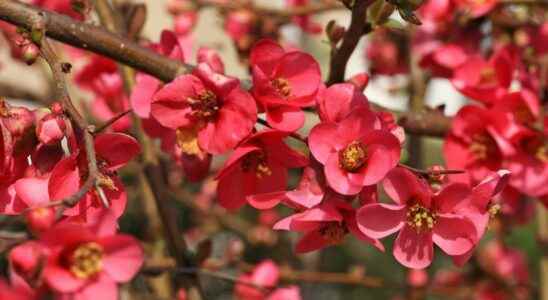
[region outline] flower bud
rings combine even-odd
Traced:
[[[31,210],[26,216],[27,223],[33,233],[40,233],[46,231],[54,224],[56,219],[55,212],[54,208],[50,207],[43,207],[41,208],[36,208]]]
[[[62,104],[59,102],[55,102],[51,104],[51,109],[52,113],[58,115],[62,115],[64,111]]]
[[[52,145],[59,141],[63,138],[65,133],[66,125],[64,121],[61,117],[50,114],[41,119],[37,122],[36,131],[36,135],[41,143],[48,145]]]
[[[352,84],[361,91],[363,92],[367,86],[370,78],[368,74],[364,72],[365,73],[360,73],[355,75],[349,79],[348,78],[347,82]]]
[[[416,288],[423,287],[428,283],[428,275],[425,270],[414,269],[410,269],[407,274],[407,281],[408,285],[409,285]]]
[[[32,65],[37,59],[39,57],[40,51],[38,47],[35,44],[31,43],[22,47],[22,58],[24,62],[28,65]]]
[[[30,241],[19,245],[12,249],[9,255],[9,260],[13,269],[17,274],[26,279],[31,279],[35,277],[41,265],[41,261],[43,257],[42,249],[38,242]]]

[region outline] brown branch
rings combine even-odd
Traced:
[[[93,130],[94,135],[103,131],[109,127],[114,123],[125,116],[132,112],[131,108],[115,116],[103,124],[99,127]]]
[[[58,58],[48,40],[44,38],[41,43],[41,52],[42,56],[50,66],[56,85],[56,91],[57,97],[61,102],[66,113],[77,129],[80,130],[83,136],[85,150],[88,163],[88,175],[86,180],[80,189],[76,193],[69,197],[58,201],[52,202],[47,206],[55,206],[62,205],[66,207],[72,207],[76,205],[84,195],[92,189],[96,185],[96,181],[98,174],[98,170],[93,138],[88,122],[77,110],[74,106],[70,98],[67,88],[64,65]]]
[[[175,259],[179,268],[191,268],[195,266],[194,260],[189,254],[187,245],[181,232],[178,227],[177,221],[178,217],[176,211],[168,200],[170,196],[167,191],[168,188],[160,165],[157,159],[145,160],[144,174],[150,187],[163,224],[165,235],[171,254]],[[110,30],[121,34],[125,33],[125,25],[122,23],[121,18],[106,0],[95,0],[95,6],[96,10],[103,24]],[[187,289],[189,300],[200,300],[204,298],[198,276],[195,274],[183,274],[176,277],[179,287]],[[124,82],[126,90],[129,94],[133,88],[135,72],[130,68],[126,66],[119,66]],[[141,140],[145,136],[138,121],[135,126]],[[145,150],[148,156],[154,156],[153,151],[147,146]],[[145,142],[145,146],[149,145]]]
[[[444,115],[440,112],[434,110],[430,111],[426,111],[405,113],[399,114],[398,120],[398,124],[405,129],[406,133],[436,137],[445,137],[451,126],[451,118]]]
[[[329,77],[327,83],[329,85],[340,82],[343,82],[348,61],[363,35],[371,31],[371,25],[366,22],[366,15],[367,9],[371,1],[369,0],[356,0],[352,9],[351,23],[345,33],[340,47],[334,46],[331,53],[330,70]]]
[[[76,21],[66,16],[45,10],[13,0],[0,0],[0,19],[31,31],[35,18],[41,15],[45,17],[46,22],[45,24],[46,34],[52,38],[73,46],[89,50],[96,53],[101,54],[152,75],[164,81],[170,81],[179,74],[189,72],[193,67],[177,61],[169,59],[139,45],[127,39],[96,26]]]

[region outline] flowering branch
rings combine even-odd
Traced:
[[[82,132],[88,165],[88,177],[80,189],[76,193],[69,197],[59,201],[51,202],[50,206],[62,205],[66,207],[74,207],[86,193],[96,185],[96,181],[98,174],[98,170],[94,144],[91,128],[86,119],[82,117],[73,104],[68,93],[66,83],[65,74],[68,70],[65,63],[60,62],[52,47],[47,39],[41,40],[41,52],[42,56],[50,66],[56,85],[57,98],[60,99],[64,109],[76,128]],[[45,16],[43,20],[48,19]]]

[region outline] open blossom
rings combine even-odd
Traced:
[[[292,22],[298,26],[304,31],[311,34],[317,34],[322,32],[322,28],[321,24],[316,23],[312,20],[310,15],[300,15],[292,18]],[[287,5],[290,7],[297,7],[309,5],[310,0],[286,0]]]
[[[326,88],[320,89],[317,98],[317,102],[318,114],[322,122],[339,122],[348,116],[353,109],[364,107],[369,107],[369,103],[367,97],[354,85],[350,83],[341,83],[339,84],[334,84]]]
[[[143,251],[137,240],[130,236],[115,233],[116,224],[115,217],[109,214],[105,214],[100,217],[99,222],[91,226],[83,226],[79,224],[64,222],[57,225],[41,236],[39,241],[47,256],[42,273],[44,281],[54,292],[72,299],[90,299],[95,298],[109,300],[118,299],[117,284],[127,282],[133,278],[142,265],[143,259]]]
[[[295,249],[297,253],[309,252],[331,246],[341,244],[344,240],[348,233],[363,241],[373,245],[380,250],[384,252],[384,248],[379,241],[364,234],[359,230],[356,221],[356,211],[350,204],[346,202],[338,195],[328,195],[323,199],[321,203],[311,208],[307,208],[290,200],[286,202],[289,206],[297,208],[299,212],[292,215],[281,220],[274,225],[274,229],[292,231],[303,233],[303,235],[297,243]]]
[[[325,177],[329,186],[339,193],[346,195],[357,194],[365,186],[376,184],[384,178],[386,174],[398,164],[401,150],[400,141],[391,133],[382,129],[382,124],[375,114],[366,108],[359,108],[352,111],[345,119],[338,123],[330,122],[324,122],[317,125],[310,131],[309,142],[310,149],[315,158],[324,166]]]
[[[471,220],[458,212],[457,208],[459,201],[470,196],[471,191],[468,185],[460,183],[453,183],[445,185],[439,192],[433,193],[428,184],[406,169],[396,167],[383,182],[384,190],[395,204],[376,203],[364,205],[357,213],[357,221],[359,229],[367,236],[374,238],[383,238],[394,233],[399,232],[393,247],[393,253],[396,260],[406,267],[417,269],[425,268],[430,265],[433,259],[433,244],[435,244],[450,256],[461,255],[472,249],[478,237],[475,227]]]
[[[239,299],[252,300],[300,300],[301,298],[298,286],[277,287],[280,277],[280,271],[278,266],[271,260],[265,260],[256,266],[250,273],[244,274],[239,276],[235,288],[235,294]],[[260,290],[246,283],[250,283],[254,285],[266,288],[275,288],[275,289],[268,291]]]
[[[201,149],[212,154],[221,154],[233,148],[247,136],[251,133],[257,117],[257,110],[254,99],[245,91],[241,88],[238,80],[218,73],[206,63],[200,63],[192,74],[182,75],[166,85],[155,94],[151,110],[151,114],[162,126],[177,130],[179,138],[185,143],[185,152],[189,154],[195,154]]]
[[[513,123],[504,115],[486,109],[478,106],[469,105],[462,108],[454,118],[452,124],[451,130],[445,141],[443,152],[448,168],[453,169],[464,169],[469,172],[464,176],[470,176],[473,183],[480,182],[491,172],[502,168],[503,159],[505,154],[514,152],[514,147],[505,139],[502,136],[499,129],[505,127],[510,127]]]
[[[153,96],[160,88],[162,84],[162,82],[156,78],[146,73],[138,72],[136,76],[136,82],[130,96],[130,100],[131,106],[136,115],[142,118],[149,118],[150,116],[151,104]],[[149,46],[153,51],[184,63],[185,59],[182,46],[173,32],[166,30],[164,30],[161,34],[159,43],[154,43]]]
[[[467,60],[455,69],[451,81],[455,88],[466,96],[477,101],[490,105],[497,101],[498,98],[503,96],[507,93],[513,78],[516,66],[516,60],[514,50],[508,46],[497,50],[487,61],[479,55],[469,56]]]
[[[278,44],[271,40],[261,40],[254,45],[250,55],[250,62],[253,73],[253,94],[266,113],[268,124],[277,129],[287,131],[294,131],[302,127],[305,120],[305,114],[300,108],[314,106],[316,94],[321,84],[321,72],[318,64],[312,56],[300,51],[286,51]]]
[[[244,141],[235,150],[225,163],[224,167],[219,172],[217,179],[219,180],[218,191],[218,197],[221,205],[226,208],[231,209],[237,209],[246,203],[246,199],[253,197],[259,197],[264,194],[280,191],[285,191],[287,183],[288,168],[293,168],[302,167],[308,164],[308,159],[303,155],[287,146],[283,140],[289,133],[276,130],[267,130],[255,134]]]
[[[81,215],[85,216],[90,213],[102,210],[107,204],[116,217],[121,216],[125,209],[127,197],[123,184],[117,175],[116,171],[136,156],[140,151],[140,147],[137,141],[133,137],[119,133],[103,133],[95,136],[94,141],[94,145],[96,153],[99,172],[98,179],[98,185],[105,195],[101,195],[96,189],[91,189],[78,203],[75,207],[64,210],[64,215],[71,216]],[[75,194],[87,178],[88,169],[85,150],[81,149],[70,156],[64,158],[57,163],[52,171],[48,184],[48,188],[49,198],[55,200],[62,200]],[[109,203],[102,203],[105,201]]]

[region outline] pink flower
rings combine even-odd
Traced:
[[[288,168],[295,168],[302,167],[308,164],[308,160],[306,157],[287,146],[282,140],[288,135],[288,133],[276,130],[267,130],[255,134],[243,141],[241,145],[236,148],[216,177],[219,181],[218,190],[218,196],[220,204],[227,209],[238,209],[248,201],[261,202],[253,198],[274,192],[285,191],[287,182]]]
[[[115,233],[116,224],[115,217],[109,214],[101,215],[98,223],[91,227],[87,227],[72,223],[60,223],[41,236],[40,242],[46,250],[47,256],[42,275],[45,282],[56,293],[73,297],[73,299],[89,299],[95,297],[106,300],[113,299],[118,299],[117,284],[130,281],[139,270],[143,262],[143,251],[137,240],[130,236]]]
[[[382,30],[375,30],[370,36],[371,40],[365,50],[365,56],[370,63],[370,73],[373,75],[378,74],[390,76],[400,74],[406,74],[408,71],[408,65],[405,61],[404,52],[400,47],[400,45],[403,41],[403,36],[399,33],[381,29]]]
[[[449,78],[453,76],[453,72],[468,60],[468,54],[466,53],[464,48],[457,44],[447,43],[449,44],[444,44],[437,47],[422,57],[420,63],[421,67],[430,69],[434,76],[444,77]]]
[[[492,199],[499,194],[507,184],[510,177],[511,179],[510,173],[506,170],[499,170],[499,171],[491,173],[485,177],[486,178],[472,188],[470,196],[462,200],[456,209],[460,214],[465,216],[472,221],[477,233],[477,239],[474,244],[476,245],[484,234],[491,216]],[[473,255],[473,248],[466,253],[459,255],[453,256],[453,261],[456,265],[461,266]]]
[[[477,239],[477,233],[472,221],[456,211],[457,203],[470,195],[471,191],[468,185],[459,183],[448,184],[437,193],[433,193],[427,184],[408,170],[401,168],[397,168],[388,174],[383,183],[384,190],[396,204],[375,203],[365,205],[359,209],[356,216],[359,229],[367,236],[374,238],[382,238],[400,231],[394,243],[393,252],[394,256],[398,262],[407,267],[415,269],[423,269],[430,265],[433,259],[433,243],[439,246],[448,256],[461,255],[471,250]]]
[[[455,88],[465,95],[475,100],[489,105],[495,103],[497,99],[507,93],[513,78],[513,75],[516,68],[516,60],[514,50],[508,47],[497,50],[488,61],[479,56],[469,56],[465,62],[455,69],[451,80]]]
[[[369,106],[368,100],[361,90],[360,90],[351,83],[341,83],[332,85],[328,88],[322,89],[318,92],[317,100],[318,114],[322,122],[339,122],[348,116],[353,109],[356,109],[361,107],[368,108]]]
[[[348,233],[352,233],[356,238],[373,245],[380,250],[384,252],[384,248],[379,241],[363,234],[358,228],[356,221],[356,210],[338,195],[329,195],[324,198],[320,204],[310,208],[306,208],[295,202],[288,201],[289,206],[296,207],[298,212],[281,220],[274,225],[274,229],[300,232],[304,234],[297,243],[295,249],[296,253],[301,253],[313,251],[326,247],[341,244]]]
[[[139,72],[136,76],[136,84],[130,95],[130,100],[131,106],[136,115],[142,118],[149,118],[150,114],[152,98],[156,92],[160,89],[162,82],[154,77],[145,73]],[[150,45],[153,51],[159,54],[164,55],[179,61],[184,62],[185,60],[182,47],[174,33],[167,30],[162,31],[159,43]]]
[[[0,277],[0,299],[21,300],[38,300],[39,298],[29,286],[23,283],[19,282],[12,283],[11,285],[9,284]]]
[[[478,106],[469,105],[462,108],[453,119],[451,130],[445,141],[443,152],[448,168],[453,169],[464,169],[468,171],[465,177],[470,176],[473,184],[481,181],[492,172],[502,168],[502,165],[505,155],[515,153],[515,147],[507,140],[503,138],[501,132],[508,132],[515,131],[514,123],[510,121],[506,115],[485,109]],[[459,174],[453,178],[459,177]]]
[[[523,284],[529,284],[529,274],[526,257],[524,253],[517,249],[510,248],[494,240],[488,243],[480,252],[478,261],[483,269],[510,285]]]
[[[366,108],[359,108],[354,110],[344,119],[340,123],[326,122],[316,125],[311,131],[309,137],[309,146],[312,153],[319,162],[324,165],[324,172],[329,186],[339,193],[346,195],[357,194],[365,186],[376,184],[383,179],[386,174],[398,164],[401,150],[400,142],[394,135],[387,131],[381,129],[382,124],[375,114]]]
[[[234,292],[238,299],[253,300],[301,300],[299,289],[297,286],[290,286],[282,288],[277,288],[271,291],[271,292],[260,290],[252,286],[253,285],[265,288],[275,288],[279,282],[280,276],[280,271],[278,266],[271,260],[265,260],[255,267],[252,272],[239,276]]]
[[[98,180],[98,184],[101,188],[108,203],[109,209],[117,217],[121,216],[125,209],[127,197],[124,187],[121,181],[117,176],[116,170],[122,167],[140,152],[140,147],[137,141],[133,137],[119,133],[106,133],[96,135],[94,141],[99,171]],[[87,161],[85,153],[82,148],[81,150],[61,160],[55,165],[48,183],[49,198],[55,200],[62,200],[75,194],[79,189],[87,177]],[[64,210],[64,214],[68,216],[82,215],[84,216],[104,209],[104,205],[102,197],[93,189],[79,201],[78,205],[72,208]]]
[[[66,126],[65,121],[63,118],[54,114],[49,114],[37,121],[36,130],[36,135],[39,141],[47,145],[51,145],[61,141],[61,140],[65,135]]]
[[[280,45],[273,41],[264,39],[256,43],[251,50],[250,59],[253,75],[253,94],[266,113],[268,123],[274,128],[285,131],[295,131],[303,126],[305,118],[304,112],[300,108],[314,105],[315,97],[321,83],[321,72],[318,64],[312,56],[300,51],[292,51],[286,52]]]
[[[181,136],[189,142],[189,149],[184,149],[189,155],[198,152],[198,147],[211,154],[221,154],[233,148],[247,136],[251,133],[257,117],[257,109],[252,96],[241,88],[237,79],[228,77],[214,71],[208,64],[200,63],[192,74],[179,76],[173,81],[167,84],[155,94],[151,110],[151,114],[162,126],[181,131]]]

